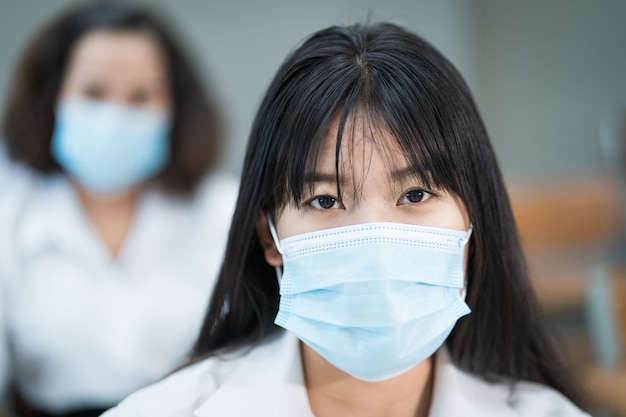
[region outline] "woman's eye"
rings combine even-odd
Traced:
[[[419,203],[427,200],[433,195],[428,192],[422,189],[414,189],[406,192],[400,202],[402,204]]]
[[[140,105],[154,103],[162,98],[163,94],[163,90],[155,86],[144,86],[146,87],[136,89],[129,94],[128,99],[129,103]]]
[[[132,93],[129,98],[129,102],[139,105],[142,104],[149,102],[156,95],[147,90],[137,90]]]
[[[337,198],[330,196],[318,196],[311,199],[308,203],[315,208],[320,209],[324,209],[339,208],[340,206]]]
[[[96,100],[100,100],[104,98],[105,93],[103,88],[97,85],[89,85],[84,88],[83,93],[85,97]]]

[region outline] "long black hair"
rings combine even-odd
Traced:
[[[473,232],[467,260],[467,302],[473,313],[459,320],[446,342],[454,362],[464,370],[488,378],[503,377],[511,381],[525,380],[539,382],[555,388],[580,406],[585,406],[583,396],[553,347],[529,284],[509,201],[490,141],[468,88],[454,66],[426,41],[394,24],[380,24],[333,27],[315,33],[287,58],[270,85],[253,124],[246,155],[239,197],[231,229],[224,263],[194,353],[196,359],[257,343],[278,329],[273,323],[279,304],[279,290],[274,269],[266,263],[255,229],[255,223],[261,210],[274,214],[288,203],[298,203],[307,184],[304,175],[315,162],[331,123],[338,122],[337,153],[342,140],[351,140],[342,129],[356,115],[394,137],[414,171],[424,184],[451,191],[462,200],[473,225]]]
[[[173,123],[171,135],[172,155],[167,165],[157,177],[157,181],[167,191],[178,194],[191,193],[207,172],[217,164],[222,140],[222,120],[218,107],[197,75],[192,64],[175,38],[173,30],[168,27],[155,11],[142,6],[120,1],[100,0],[80,3],[67,10],[50,22],[35,35],[25,50],[16,67],[2,123],[2,129],[9,155],[14,160],[19,161],[44,174],[61,170],[50,152],[50,144],[55,121],[55,108],[62,82],[71,55],[78,41],[87,34],[95,30],[106,30],[145,33],[153,37],[163,54],[169,77],[168,84],[173,102]]]

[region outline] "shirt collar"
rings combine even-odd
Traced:
[[[298,339],[289,332],[281,331],[278,335],[234,361],[225,361],[224,378],[205,402],[193,414],[197,417],[248,417],[252,415],[263,417],[313,417],[309,404],[301,364],[301,357]],[[507,405],[508,389],[492,390],[487,383],[480,381],[474,376],[459,370],[453,363],[445,344],[435,353],[434,384],[429,417],[446,417],[454,415],[466,415],[470,411],[472,415],[491,416],[511,416],[511,410]],[[233,370],[233,363],[237,363],[237,367]],[[483,400],[490,397],[490,401]]]
[[[165,253],[171,253],[179,243],[175,238],[180,236],[180,224],[190,220],[184,200],[168,198],[153,187],[145,189],[139,200],[133,226],[117,259],[112,258],[108,250],[100,240],[94,227],[83,210],[77,194],[66,177],[60,174],[37,177],[33,182],[34,189],[25,198],[25,211],[20,214],[20,219],[16,224],[16,246],[25,263],[42,253],[59,252],[65,253],[90,264],[98,265],[119,262],[125,265],[130,263],[149,262]]]
[[[222,417],[248,417],[252,415],[260,417],[314,417],[310,410],[301,365],[299,341],[293,334],[283,331],[275,335],[258,347],[236,359],[237,367],[229,372],[210,396],[193,414],[197,417],[212,417],[218,415]],[[232,366],[233,362],[224,360],[225,367]],[[223,413],[228,409],[228,414]]]
[[[52,175],[48,176],[41,176],[34,180],[33,190],[25,196],[24,208],[16,225],[16,245],[23,256],[27,258],[36,256],[42,252],[62,250],[79,251],[81,256],[86,252],[93,254],[93,250],[85,250],[90,247],[90,243],[85,237],[85,229],[90,226],[86,221],[75,194],[70,184],[63,175]]]
[[[436,352],[434,385],[429,417],[444,417],[456,415],[462,415],[491,416],[506,417],[514,415],[512,409],[508,406],[510,391],[505,385],[499,389],[476,376],[462,371],[453,363],[445,344]]]

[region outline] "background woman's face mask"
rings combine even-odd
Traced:
[[[94,194],[107,195],[122,192],[147,180],[159,172],[168,162],[171,150],[169,137],[170,129],[170,121],[168,115],[161,110],[124,105],[109,102],[72,98],[63,100],[57,108],[55,127],[51,143],[52,155],[70,177],[88,191]]]

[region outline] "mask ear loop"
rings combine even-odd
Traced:
[[[471,223],[468,231],[467,232],[466,237],[462,238],[463,239],[459,242],[461,246],[465,246],[468,242],[469,241],[473,231],[473,224]],[[467,292],[467,280],[465,277],[463,287],[461,291],[461,296],[464,301],[466,300]]]
[[[465,237],[463,238],[462,238],[460,242],[461,246],[465,246],[468,242],[469,241],[473,231],[473,225],[471,222],[470,225]]]
[[[281,255],[283,255],[283,251],[280,245],[280,241],[277,234],[274,224],[270,215],[266,212],[266,216],[271,235],[275,244],[276,248]],[[275,269],[279,286],[282,279],[282,269],[280,266],[276,266]]]

